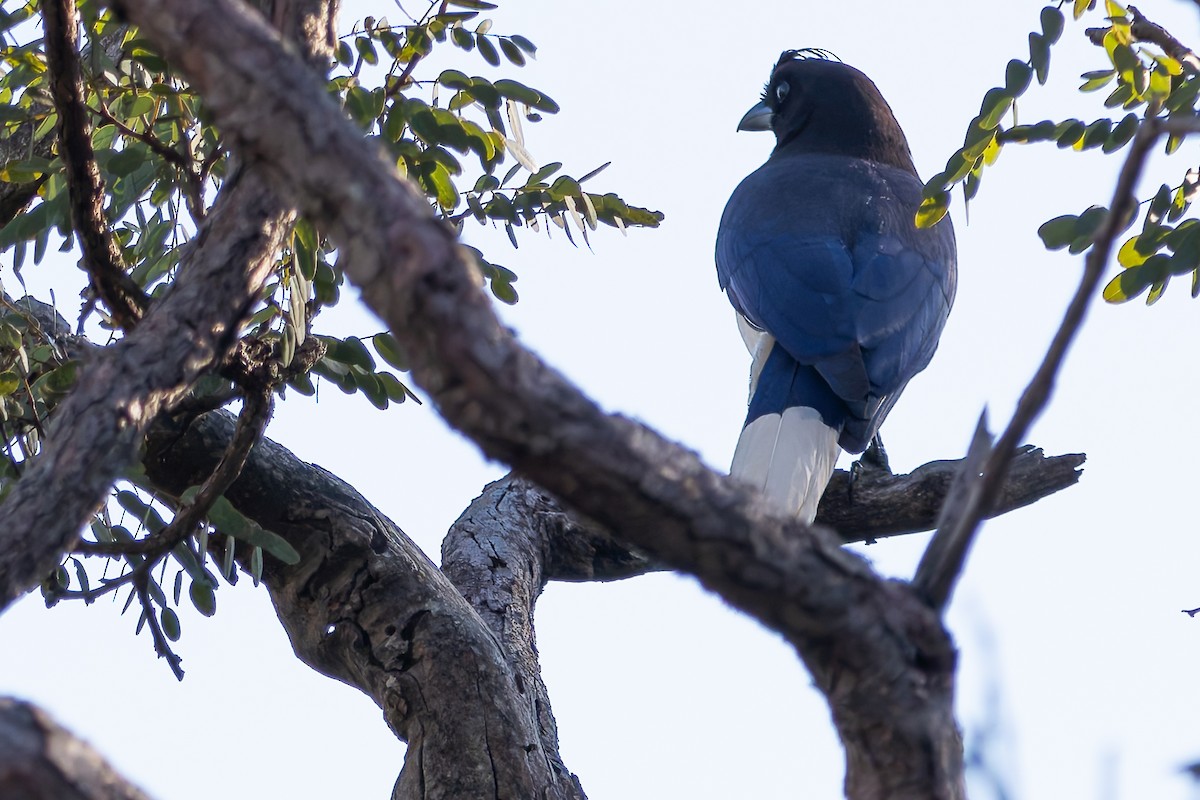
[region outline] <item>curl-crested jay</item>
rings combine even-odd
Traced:
[[[740,182],[725,207],[717,237],[716,258],[719,281],[737,312],[739,328],[752,356],[749,409],[730,473],[760,489],[773,510],[812,521],[840,449],[859,454],[868,446],[907,382],[929,364],[955,296],[957,247],[949,218],[922,230],[913,221],[923,190],[903,132],[876,86],[862,73],[817,51],[786,51],[775,66],[762,98],[741,120],[738,130],[773,130],[777,145],[764,165]]]

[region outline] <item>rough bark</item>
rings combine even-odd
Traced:
[[[43,711],[27,703],[7,698],[0,698],[0,796],[9,800],[147,800],[148,796],[118,773],[92,747],[58,724]]]
[[[236,152],[271,165],[278,187],[331,236],[344,256],[347,276],[361,287],[364,299],[390,326],[413,363],[413,376],[432,396],[444,418],[476,441],[489,456],[501,460],[663,563],[688,573],[792,642],[828,699],[848,757],[847,791],[853,798],[955,798],[963,796],[961,738],[952,714],[956,653],[938,615],[904,583],[882,581],[862,559],[846,552],[833,532],[769,518],[747,490],[708,470],[696,456],[626,418],[604,415],[588,398],[518,345],[498,322],[451,230],[433,219],[423,197],[402,181],[262,23],[228,0],[196,5],[184,0],[113,0],[203,95]]]
[[[524,665],[489,629],[450,582],[393,522],[383,516],[349,486],[321,468],[304,463],[279,445],[266,438],[253,450],[245,470],[226,495],[241,511],[285,538],[302,554],[300,564],[289,568],[267,558],[263,578],[298,657],[316,670],[362,690],[380,706],[390,727],[409,744],[394,796],[398,800],[432,800],[436,798],[525,797],[571,800],[585,795],[557,756],[557,741],[541,727],[541,696],[523,676]],[[197,419],[160,420],[147,441],[146,474],[165,491],[176,494],[209,474],[232,436],[233,422],[227,413],[211,413]]]
[[[268,168],[251,163],[228,177],[208,218],[181,262],[179,277],[132,334],[114,345],[96,353],[82,365],[76,388],[59,408],[47,432],[44,449],[0,508],[0,611],[54,569],[121,470],[133,462],[145,430],[158,413],[183,397],[197,378],[223,361],[272,270],[275,256],[294,217],[294,210],[277,199],[265,176]],[[334,6],[327,0],[288,4],[298,14],[331,14]],[[303,43],[306,53],[329,53],[328,22],[313,41]],[[312,73],[294,53],[288,53],[309,81]]]
[[[540,669],[533,618],[536,601],[549,579],[547,562],[561,564],[565,559],[555,558],[556,545],[578,542],[587,538],[563,532],[572,527],[566,514],[543,513],[549,499],[538,489],[524,481],[505,478],[488,485],[455,522],[442,545],[443,570],[506,650],[519,685],[523,685],[532,699],[540,741],[556,773],[569,775],[559,756],[557,727]]]
[[[951,483],[963,464],[961,459],[929,462],[906,474],[893,474],[879,470],[867,470],[852,481],[849,472],[836,471],[819,505],[816,523],[834,528],[846,542],[866,541],[933,529]],[[1047,457],[1040,448],[1026,446],[1013,458],[997,505],[987,516],[993,517],[1028,505],[1078,482],[1086,455],[1070,454]]]

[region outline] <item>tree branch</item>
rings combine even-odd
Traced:
[[[845,542],[860,542],[929,530],[937,525],[937,517],[956,474],[961,470],[963,459],[928,462],[907,474],[896,475],[880,471],[868,471],[856,478],[852,486],[847,472],[836,471],[818,507],[816,523],[834,528]],[[1010,465],[999,499],[989,516],[997,516],[1025,506],[1077,483],[1086,457],[1083,453],[1046,457],[1041,449],[1026,445],[1020,449]]]
[[[551,498],[529,483],[509,477],[489,484],[456,521],[442,544],[443,571],[503,646],[518,686],[523,686],[532,703],[541,744],[552,773],[581,798],[585,796],[577,778],[568,771],[559,756],[557,728],[538,660],[533,614],[536,602],[549,578],[546,567],[555,544],[564,543],[563,528],[573,527]]]
[[[316,670],[360,689],[379,705],[390,728],[409,745],[394,795],[397,800],[480,797],[543,797],[553,800],[577,800],[583,793],[557,756],[557,742],[547,734],[533,685],[520,679],[512,657],[455,588],[408,537],[349,486],[321,468],[304,463],[271,439],[263,439],[251,454],[244,471],[225,494],[240,511],[287,540],[301,555],[300,563],[291,568],[267,558],[262,576],[298,657]],[[233,422],[225,411],[197,417],[164,418],[149,433],[145,461],[148,477],[166,493],[177,495],[210,471],[232,436]]]
[[[0,796],[8,798],[53,798],[57,800],[148,800],[148,796],[122,776],[94,749],[33,705],[9,698],[0,698]]]

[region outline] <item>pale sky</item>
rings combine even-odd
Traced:
[[[519,274],[520,305],[502,312],[519,337],[609,409],[637,417],[726,469],[744,414],[748,360],[715,277],[711,250],[721,209],[735,184],[767,157],[771,136],[734,132],[782,49],[815,46],[830,49],[874,78],[905,130],[923,177],[938,172],[1010,57],[1025,57],[1027,32],[1036,28],[1040,3],[931,2],[794,3],[568,3],[527,0],[495,11],[494,33],[523,33],[539,46],[538,59],[514,77],[554,96],[563,112],[525,129],[528,148],[539,163],[558,161],[575,177],[613,161],[591,187],[666,212],[660,230],[594,234],[592,253],[560,237],[525,236],[514,253],[503,234],[469,224],[464,238]],[[1047,411],[1028,439],[1051,453],[1088,452],[1080,485],[985,525],[947,620],[963,651],[958,709],[966,732],[992,725],[987,754],[1016,798],[1178,799],[1192,792],[1178,769],[1200,756],[1195,666],[1200,658],[1200,623],[1179,612],[1200,605],[1200,539],[1194,514],[1200,308],[1179,280],[1157,306],[1095,304]],[[365,696],[316,674],[295,659],[265,595],[245,583],[220,589],[213,620],[182,608],[182,685],[112,603],[44,609],[35,594],[0,618],[0,692],[35,700],[97,745],[129,776],[160,798],[388,797],[404,751]],[[844,763],[823,703],[790,647],[685,578],[662,575],[613,585],[551,585],[537,608],[538,642],[566,762],[592,799],[840,797]],[[960,273],[957,303],[931,367],[910,386],[882,429],[895,469],[960,457],[982,407],[1000,429],[1037,363],[1081,272],[1081,258],[1043,250],[1035,229],[1050,217],[1108,203],[1120,160],[1042,147],[1007,150],[985,179],[968,224],[956,197]],[[316,404],[298,397],[282,404],[267,434],[353,484],[435,558],[445,530],[487,481],[506,472],[442,426],[428,404],[378,411],[325,385]],[[1104,66],[1070,21],[1052,60],[1050,87],[1030,89],[1020,119],[1101,116],[1100,95],[1076,96],[1079,73]],[[73,319],[80,276],[69,257],[54,256],[23,274],[33,292],[54,286],[63,313]],[[886,574],[909,577],[927,536],[894,539],[862,550]],[[1179,0],[1144,0],[1142,10],[1187,41],[1200,42],[1196,6]],[[370,335],[381,325],[352,303],[320,320],[320,332]],[[1197,147],[1189,142],[1171,162],[1151,164],[1142,197],[1197,163]],[[358,12],[400,20],[391,2],[347,2],[344,28]],[[470,74],[503,76],[475,57],[453,63]],[[17,290],[7,260],[0,275],[9,291]]]

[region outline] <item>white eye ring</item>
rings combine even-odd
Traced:
[[[784,82],[780,82],[776,88],[775,93],[777,103],[783,103],[788,94],[790,88],[788,83]]]

